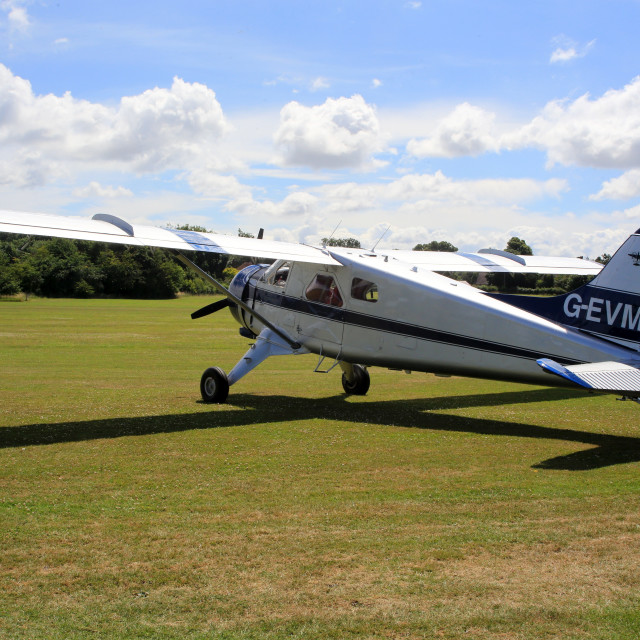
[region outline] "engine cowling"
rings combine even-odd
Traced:
[[[264,264],[258,264],[254,265],[250,265],[240,270],[233,278],[229,286],[229,291],[235,296],[252,308],[254,303],[254,293],[257,280],[259,280],[269,266]],[[254,317],[237,306],[231,306],[231,312],[234,318],[241,326],[247,330],[254,336],[256,335],[253,326]]]

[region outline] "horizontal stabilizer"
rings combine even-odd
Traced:
[[[582,364],[578,365],[564,366],[550,359],[544,358],[537,361],[538,365],[546,372],[556,375],[584,388],[636,397],[640,396],[640,367],[615,361]]]

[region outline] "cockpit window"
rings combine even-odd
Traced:
[[[265,281],[269,284],[284,288],[286,284],[291,268],[291,262],[287,261],[277,261],[265,272],[264,277]]]
[[[378,288],[376,284],[367,280],[359,278],[353,278],[351,288],[351,297],[355,299],[374,303],[378,301]]]
[[[335,281],[333,277],[327,274],[317,274],[305,291],[305,297],[309,300],[315,301],[337,307],[343,307],[343,302],[342,297]]]

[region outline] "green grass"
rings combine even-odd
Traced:
[[[232,388],[228,405],[210,406],[199,403],[199,376],[211,364],[230,370],[247,347],[226,311],[194,323],[188,313],[208,301],[184,298],[172,301],[38,300],[0,306],[0,639],[138,638],[318,638],[628,639],[640,637],[640,406],[615,399],[521,385],[371,370],[372,384],[367,397],[344,397],[337,369],[326,375],[313,373],[316,357],[272,358]]]

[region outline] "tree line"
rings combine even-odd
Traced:
[[[167,252],[159,249],[53,238],[38,238],[0,233],[0,295],[12,295],[22,293],[44,297],[87,297],[170,298],[180,293],[199,294],[215,293],[212,287],[193,272],[179,263]],[[482,287],[489,290],[514,291],[525,293],[560,293],[574,289],[590,279],[585,276],[562,276],[527,274],[487,274]],[[228,283],[246,258],[213,253],[194,252],[190,257],[201,268],[219,280]],[[446,241],[433,241],[415,245],[413,250],[438,251],[458,251],[457,247]],[[532,250],[524,240],[513,236],[504,249],[518,255],[533,255]],[[323,244],[361,249],[360,242],[354,238],[323,238]],[[477,274],[449,273],[449,277],[477,284]],[[208,231],[200,226],[184,225],[176,229],[204,232]],[[611,256],[603,254],[596,261],[606,263]],[[239,236],[254,237],[239,229]]]
[[[160,249],[56,238],[38,238],[0,233],[0,295],[12,295],[22,293],[44,297],[86,297],[165,298],[175,297],[180,292],[194,294],[214,293],[214,289],[195,273],[176,261],[168,252]],[[217,279],[227,282],[236,274],[237,268],[245,259],[214,253],[195,252],[190,257],[201,268]],[[184,224],[177,229],[206,232],[205,228]]]

